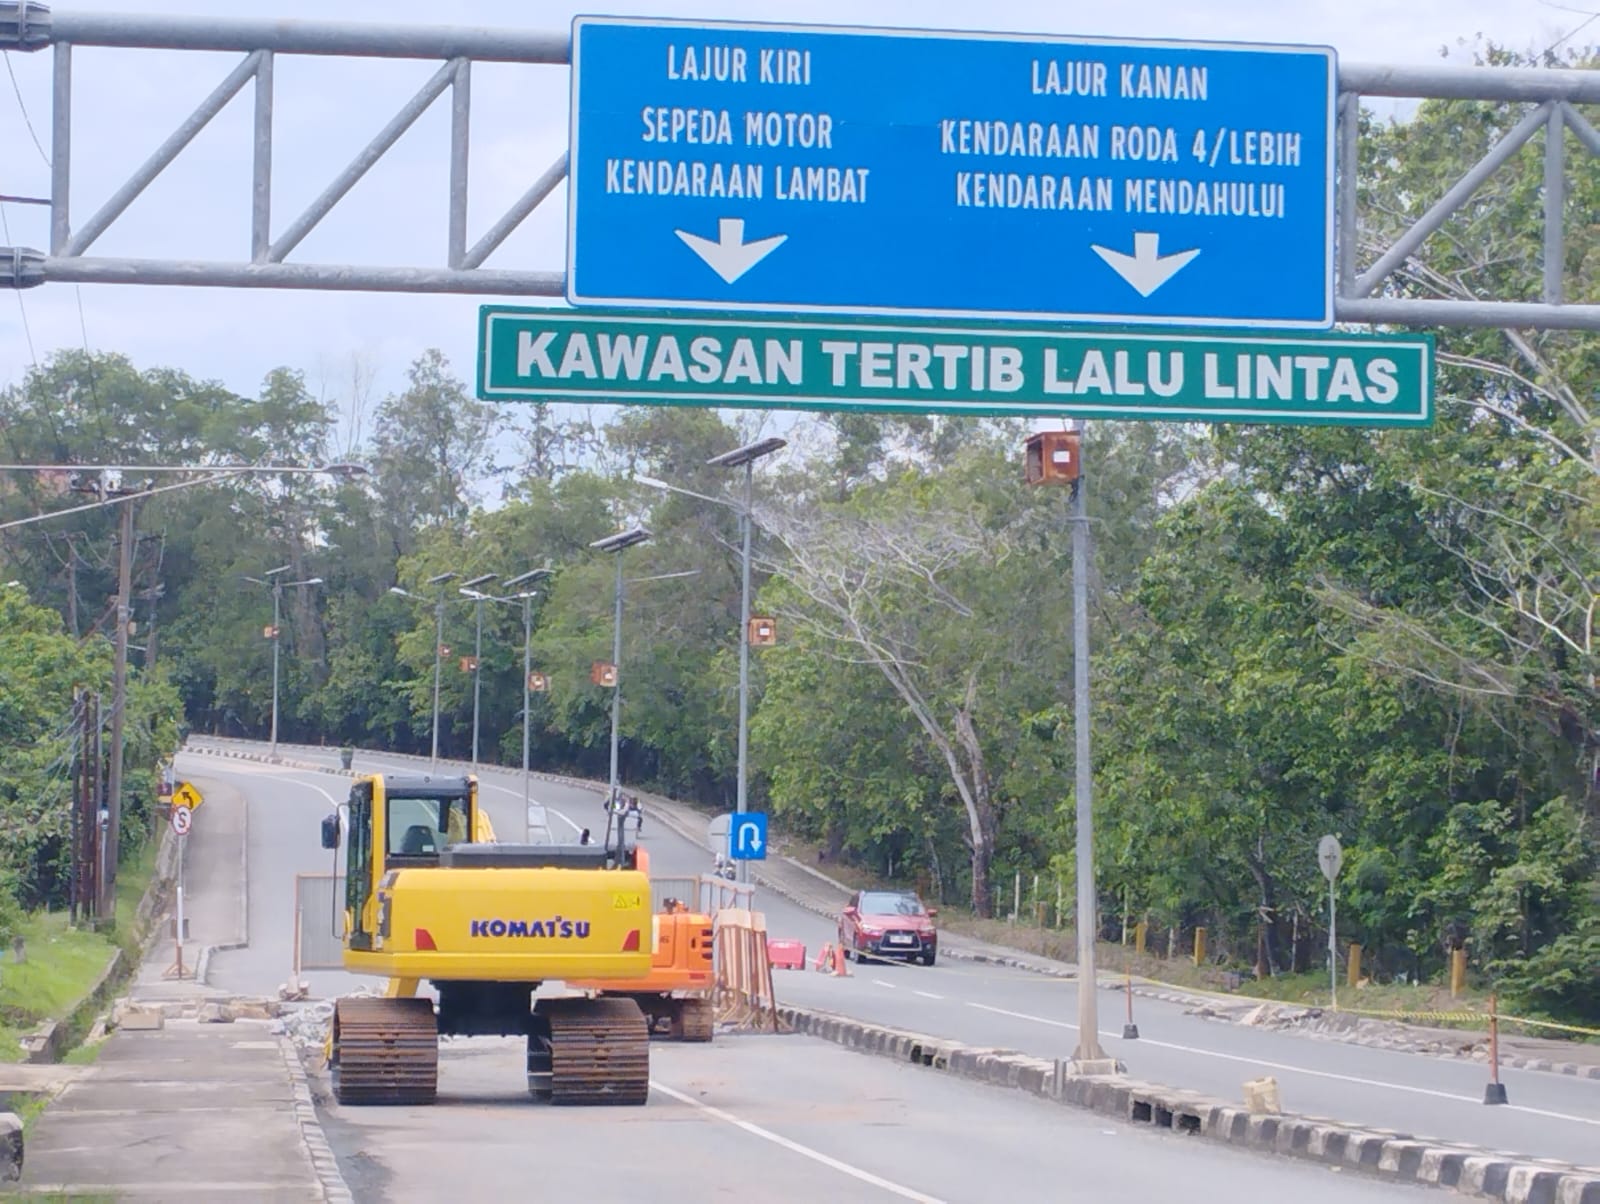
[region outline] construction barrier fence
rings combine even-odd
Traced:
[[[722,908],[714,913],[715,1008],[717,1020],[747,1031],[781,1031],[768,948],[764,914],[744,908]]]

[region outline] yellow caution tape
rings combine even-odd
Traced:
[[[1488,1012],[1470,1011],[1414,1011],[1353,1008],[1342,1005],[1332,1010],[1367,1017],[1408,1021],[1476,1024],[1487,1028],[1490,1020]],[[1321,1005],[1217,991],[1199,987],[1180,986],[1140,976],[1132,976],[1131,981],[1144,986],[1227,1000],[1236,1004],[1246,1002],[1295,1007],[1312,1007]],[[1496,1018],[1501,1025],[1523,1025],[1591,1037],[1600,1037],[1600,1029],[1551,1021],[1513,1016],[1501,1013]]]

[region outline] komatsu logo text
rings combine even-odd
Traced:
[[[590,934],[591,923],[586,920],[567,920],[558,915],[552,919],[531,921],[498,919],[472,920],[470,926],[470,936],[475,937],[552,937],[560,939],[586,939]]]

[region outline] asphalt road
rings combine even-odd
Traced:
[[[954,1080],[803,1038],[739,1035],[703,1047],[657,1043],[652,1050],[652,1092],[644,1109],[561,1109],[533,1103],[523,1089],[523,1043],[499,1038],[452,1042],[441,1053],[439,1103],[432,1108],[346,1109],[322,1097],[324,1128],[357,1201],[449,1201],[511,1193],[602,1204],[828,1201],[832,1204],[900,1200],[963,1203],[1014,1199],[1184,1200],[1190,1204],[1293,1198],[1299,1204],[1361,1204],[1423,1198],[1422,1190],[1246,1152],[1174,1134],[1159,1135],[985,1085]]]
[[[1140,1077],[1238,1100],[1244,1080],[1272,1074],[1289,1111],[1585,1165],[1600,1164],[1600,1083],[1532,1071],[1502,1071],[1511,1105],[1489,1109],[1481,1102],[1487,1071],[1480,1065],[1200,1020],[1174,1005],[1136,998],[1140,1040],[1122,1041],[1123,997],[1103,989],[1100,1000],[1102,1046]],[[777,975],[779,995],[788,1001],[982,1046],[1010,1048],[1043,1057],[1070,1057],[1076,1044],[1076,983],[945,958],[936,967],[853,963],[849,979],[806,972]],[[317,820],[346,789],[339,776],[192,756],[184,767],[230,776],[250,798],[251,950],[219,955],[214,983],[250,993],[273,988],[286,977],[292,951],[288,897],[293,872],[329,869],[331,856],[318,847]],[[549,808],[554,835],[568,840],[583,826],[602,832],[605,818],[596,792],[535,780],[533,796]],[[643,834],[657,876],[708,872],[710,854],[655,822],[646,813]],[[775,895],[759,896],[770,936],[802,938],[811,956],[836,933],[830,922]],[[499,833],[515,840],[523,826],[521,774],[487,768],[480,775],[482,798]],[[357,768],[420,771],[423,762],[358,753]],[[351,975],[308,975],[315,994],[335,993]],[[284,755],[336,765],[335,751],[284,747]]]

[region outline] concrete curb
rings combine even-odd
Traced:
[[[1051,978],[1076,980],[1075,969],[1063,962],[1058,967],[1041,965],[1035,955],[1013,957],[964,947],[946,939],[940,950],[941,955],[955,960],[1013,968]],[[185,751],[258,762],[349,777],[357,776],[359,771],[293,760],[240,749],[186,745]],[[1500,1060],[1504,1067],[1600,1081],[1600,1066],[1502,1054]],[[753,881],[799,907],[829,920],[836,918],[836,912],[763,874],[753,861],[750,873]],[[1203,1005],[1213,1000],[1175,988],[1163,991],[1135,985],[1133,995],[1188,1006]],[[658,802],[657,819],[685,839],[700,845],[705,833],[696,834],[660,802],[683,806],[648,794]],[[531,777],[603,795],[606,785],[568,776],[535,771]],[[848,894],[847,888],[825,875],[791,858],[784,858],[799,869]],[[1390,1049],[1390,1045],[1355,1034],[1339,1038],[1347,1043],[1371,1048]],[[384,757],[425,762],[430,759],[413,754],[381,753]],[[1098,984],[1101,990],[1123,990],[1121,983],[1104,979]],[[1426,1053],[1422,1055],[1458,1062],[1465,1059],[1446,1053]],[[441,759],[441,763],[471,770],[468,762]],[[200,737],[215,744],[230,742],[245,744],[222,737]]]
[[[780,1005],[779,1014],[796,1030],[848,1048],[1094,1111],[1131,1124],[1141,1124],[1269,1153],[1360,1171],[1381,1178],[1449,1189],[1510,1204],[1600,1204],[1600,1173],[1554,1161],[1528,1158],[1386,1130],[1360,1128],[1329,1119],[1288,1114],[1253,1114],[1227,1101],[1123,1076],[1081,1076],[1069,1074],[1064,1064],[1001,1049],[979,1048],[922,1034],[865,1023],[820,1010]]]
[[[340,1170],[317,1115],[308,1075],[297,1051],[288,1037],[280,1035],[278,1039],[279,1047],[291,1080],[294,1096],[293,1109],[304,1147],[319,1181],[324,1199],[331,1204],[346,1204],[355,1198]]]

